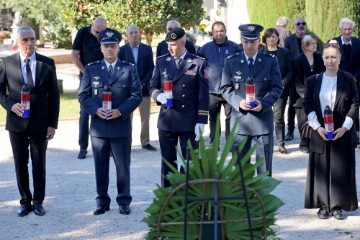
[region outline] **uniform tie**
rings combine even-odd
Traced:
[[[113,73],[113,68],[112,64],[110,64],[108,69],[110,77],[112,77]]]
[[[251,72],[253,68],[253,64],[254,60],[251,56],[249,59],[248,57],[249,65],[248,63],[249,69]]]
[[[180,58],[175,58],[176,66],[179,70],[180,64],[181,66],[182,59]]]
[[[26,65],[26,69],[27,85],[28,85],[30,89],[34,87],[32,74],[30,66],[30,59],[26,58],[28,59],[25,59]]]

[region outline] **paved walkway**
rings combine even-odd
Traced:
[[[49,142],[47,158],[47,192],[44,204],[47,214],[43,217],[39,217],[31,213],[23,218],[17,217],[16,212],[19,205],[19,194],[17,188],[13,160],[7,133],[2,126],[0,132],[0,239],[102,239],[143,240],[148,228],[141,220],[146,216],[144,211],[152,201],[153,197],[152,192],[160,181],[160,151],[152,152],[141,149],[139,138],[139,114],[134,114],[134,122],[132,152],[131,178],[133,201],[131,205],[132,214],[128,216],[119,215],[115,200],[116,191],[114,163],[111,164],[111,169],[109,193],[113,200],[110,211],[103,215],[97,216],[93,215],[96,194],[95,187],[94,167],[91,149],[86,160],[77,160],[78,147],[77,143],[78,129],[77,121],[60,121],[59,126],[54,139]],[[303,208],[304,188],[306,176],[307,156],[297,150],[298,137],[288,144],[289,154],[284,156],[275,150],[273,164],[273,177],[282,182],[273,193],[286,202],[277,215],[276,229],[282,239],[292,240],[309,239],[360,239],[360,210],[344,215],[348,218],[342,222],[334,219],[324,220],[317,219],[316,210],[307,210]],[[157,113],[151,115],[151,135],[152,143],[159,149],[156,125]],[[360,182],[360,171],[357,167],[357,181]],[[205,136],[208,136],[208,126],[205,130]],[[355,152],[359,160],[360,151]],[[358,184],[358,194],[360,189]]]

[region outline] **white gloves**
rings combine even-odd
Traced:
[[[167,99],[165,94],[164,93],[160,93],[157,97],[156,99],[158,103],[159,102],[164,105],[165,104],[167,103]]]
[[[195,126],[195,130],[194,128],[195,134],[196,136],[195,141],[199,141],[200,140],[200,136],[203,134],[204,130],[204,128],[205,124],[201,123],[197,123]]]

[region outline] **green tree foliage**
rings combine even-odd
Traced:
[[[330,39],[339,35],[339,22],[342,17],[347,17],[353,20],[356,24],[360,23],[360,1],[356,0],[331,0],[333,1],[323,0],[316,1],[310,0],[248,0],[247,3],[251,23],[257,23],[263,25],[265,29],[276,25],[276,21],[279,16],[286,16],[291,20],[287,28],[292,31],[292,25],[294,20],[298,17],[305,17],[308,27],[308,31],[316,34],[323,43]],[[360,36],[360,28],[356,27],[352,36]]]
[[[123,32],[128,24],[135,24],[139,26],[142,32],[148,36],[150,41],[153,34],[165,33],[166,29],[166,22],[171,19],[176,19],[186,28],[198,25],[205,15],[205,11],[202,7],[203,0],[99,0],[50,0],[46,1],[38,0],[18,0],[14,1],[0,0],[0,6],[12,9],[14,11],[20,11],[25,17],[34,18],[37,23],[42,24],[47,33],[46,37],[61,46],[68,44],[71,40],[71,32],[74,30],[90,24],[96,17],[101,16],[107,19],[108,26]]]

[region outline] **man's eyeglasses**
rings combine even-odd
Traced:
[[[299,25],[306,26],[306,22],[299,22],[294,25],[299,26],[301,26]]]
[[[324,50],[326,48],[332,47],[333,48],[339,49],[339,44],[337,43],[325,43],[323,46]]]

